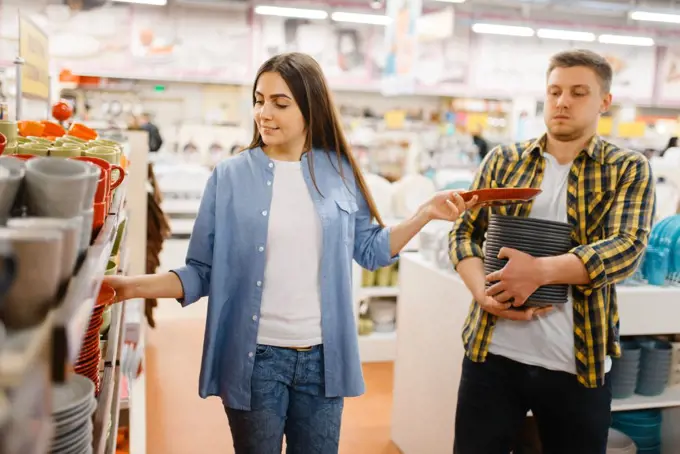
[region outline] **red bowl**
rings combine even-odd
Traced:
[[[6,136],[1,133],[0,134],[0,154],[1,156],[4,152],[5,148],[7,144],[7,140]]]

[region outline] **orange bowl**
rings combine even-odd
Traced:
[[[69,135],[88,141],[97,139],[98,135],[96,131],[88,127],[81,123],[73,123],[68,131]]]
[[[114,289],[110,285],[106,283],[102,283],[97,299],[96,306],[107,306],[112,304],[116,302],[116,293]]]
[[[45,128],[43,134],[46,137],[60,137],[65,135],[66,133],[65,129],[60,125],[56,123],[45,120],[41,121]]]
[[[26,137],[32,137],[30,136],[38,137],[42,137],[45,130],[45,126],[41,123],[37,121],[18,121],[18,131],[21,136]]]

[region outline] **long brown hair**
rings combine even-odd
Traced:
[[[337,170],[344,181],[342,157],[346,157],[352,168],[358,187],[366,200],[372,217],[383,227],[383,222],[358,164],[351,151],[344,134],[337,110],[333,101],[326,79],[320,66],[315,59],[308,55],[294,52],[277,55],[266,61],[258,70],[253,87],[253,103],[255,103],[255,92],[258,81],[262,74],[268,72],[277,72],[289,87],[305,121],[306,137],[304,151],[319,149],[325,151],[328,158],[334,152],[337,158]],[[264,145],[256,123],[254,126],[254,134],[249,149]],[[312,178],[317,188],[313,167],[313,158],[310,154],[309,164]]]

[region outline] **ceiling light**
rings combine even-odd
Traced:
[[[328,13],[322,10],[306,9],[260,5],[255,7],[254,12],[260,15],[270,15],[275,16],[296,18],[311,19],[325,19],[328,17]]]
[[[628,45],[641,46],[654,46],[654,40],[649,37],[642,37],[619,35],[600,35],[598,39],[599,43],[612,44]]]
[[[163,6],[167,5],[167,0],[111,0],[115,2],[126,3],[140,4],[158,6]]]
[[[474,23],[472,29],[475,33],[504,35],[530,37],[534,35],[534,30],[528,27],[501,25],[496,24]]]
[[[634,20],[643,21],[663,22],[670,23],[680,23],[680,14],[675,14],[659,13],[640,11],[635,11],[630,14],[630,18]]]
[[[592,33],[588,32],[583,32],[566,30],[548,29],[537,29],[537,37],[545,39],[551,39],[573,41],[581,41],[592,42],[596,40],[596,35]]]
[[[331,20],[338,22],[345,22],[363,24],[384,25],[388,25],[392,20],[390,17],[383,15],[340,12],[335,12],[331,14]]]
[[[435,1],[443,3],[456,3],[458,4],[463,3],[467,0],[433,0]]]

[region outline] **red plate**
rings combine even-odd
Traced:
[[[464,201],[469,201],[476,195],[478,198],[478,205],[482,206],[501,205],[506,205],[527,202],[533,199],[541,193],[542,189],[532,188],[487,188],[463,192],[461,195]]]

